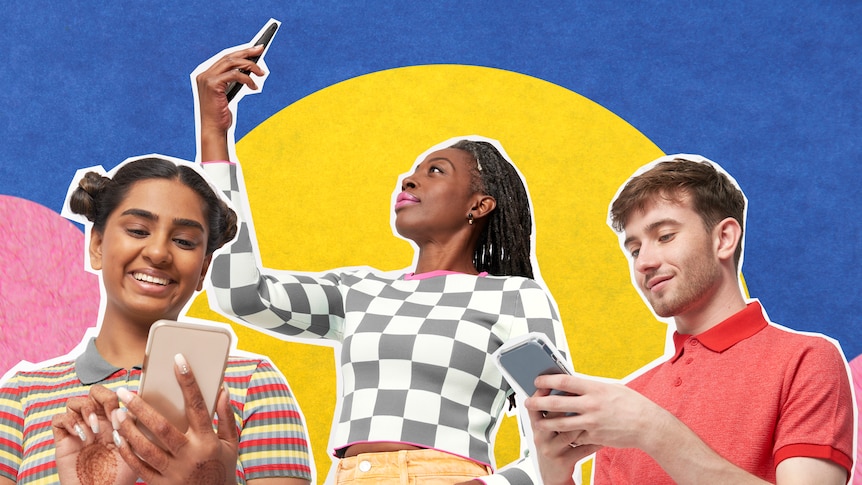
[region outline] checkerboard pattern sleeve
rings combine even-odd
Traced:
[[[257,326],[292,337],[333,339],[341,343],[339,356],[341,396],[330,444],[333,454],[355,443],[383,441],[403,442],[456,454],[493,466],[493,438],[511,390],[493,362],[492,353],[509,339],[530,332],[544,332],[563,352],[568,348],[553,300],[535,281],[526,278],[451,274],[412,279],[367,268],[342,269],[315,275],[259,269],[249,226],[243,221],[236,241],[213,261],[212,282],[218,304],[224,312]],[[489,483],[532,483],[531,461],[522,459],[485,480]],[[218,185],[231,197],[244,197],[236,191],[237,165],[209,163],[206,167]]]

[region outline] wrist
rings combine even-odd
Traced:
[[[203,128],[200,137],[200,146],[201,154],[200,161],[205,162],[219,160],[229,160],[228,144],[227,139],[227,134],[224,130],[214,129],[204,130]]]
[[[200,134],[202,142],[217,143],[227,143],[227,130],[216,126],[207,126],[204,124],[201,128],[201,132]]]
[[[657,405],[655,405],[651,412],[643,414],[643,423],[641,427],[641,432],[636,434],[638,442],[633,446],[643,451],[654,458],[665,450],[670,449],[676,449],[675,443],[681,439],[680,432],[687,428],[672,413]]]
[[[575,485],[574,478],[574,462],[571,468],[565,466],[558,468],[556,467],[552,470],[544,470],[540,461],[539,468],[539,474],[541,477],[541,482],[545,485]]]

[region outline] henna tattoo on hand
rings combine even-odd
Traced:
[[[184,481],[188,485],[202,485],[223,484],[227,476],[226,472],[220,461],[216,460],[211,460],[202,463],[198,463],[194,472]]]
[[[109,485],[113,484],[117,476],[117,469],[118,465],[117,458],[114,454],[106,445],[95,443],[85,447],[79,454],[77,459],[76,468],[77,475],[79,480],[82,485]]]

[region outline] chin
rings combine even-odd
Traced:
[[[401,227],[396,221],[395,228],[395,234],[403,238],[412,241],[415,239],[411,235],[413,231],[408,228]]]
[[[650,305],[654,313],[658,316],[664,318],[668,318],[678,314],[678,310],[677,305],[674,305],[673,302],[668,302],[654,301],[650,300]]]

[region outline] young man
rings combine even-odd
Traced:
[[[837,346],[825,338],[792,332],[769,322],[758,301],[745,300],[739,278],[746,199],[740,190],[717,166],[698,156],[663,157],[644,168],[624,185],[611,205],[611,226],[620,234],[624,250],[630,257],[634,284],[658,317],[673,318],[675,354],[625,385],[572,376],[542,376],[535,381],[540,390],[527,400],[541,472],[546,485],[571,484],[575,463],[597,450],[593,484],[650,483],[711,483],[846,484],[853,466],[854,413],[852,393],[845,360]],[[568,396],[549,396],[550,388],[568,392]]]

